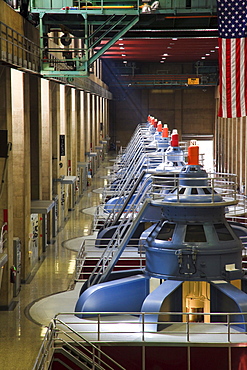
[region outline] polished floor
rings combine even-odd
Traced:
[[[54,244],[50,244],[47,248],[43,260],[36,268],[35,274],[30,282],[22,285],[20,293],[14,300],[16,304],[15,308],[11,311],[4,311],[0,312],[0,369],[3,370],[31,370],[34,364],[44,336],[46,323],[35,322],[30,313],[33,306],[44,298],[59,292],[69,291],[74,281],[74,270],[77,251],[66,247],[66,241],[75,238],[91,234],[91,229],[93,217],[83,212],[82,209],[99,205],[101,194],[91,191],[95,188],[103,187],[105,180],[101,177],[106,174],[107,168],[111,163],[105,160],[93,178],[91,185],[80,199],[74,210],[70,212],[70,217],[58,234]],[[54,312],[65,311],[64,307],[59,307],[59,304],[54,307]],[[47,312],[48,321],[52,318],[53,310]]]
[[[33,277],[27,284],[23,284],[19,295],[15,298],[16,306],[12,311],[0,312],[0,370],[4,369],[32,370],[46,331],[46,327],[54,316],[59,313],[73,312],[82,282],[74,284],[74,275],[75,261],[82,238],[94,239],[95,235],[92,230],[93,210],[101,202],[101,192],[96,190],[106,185],[106,176],[112,163],[110,155],[102,164],[94,176],[91,184],[78,201],[68,220],[58,234],[54,243],[48,246],[43,259],[34,271]],[[117,333],[109,331],[109,327],[103,324],[101,328],[101,340],[106,341],[113,339],[121,342],[125,341],[142,342],[143,338],[139,320],[132,317],[121,317],[118,322]],[[204,343],[228,343],[228,328],[211,324],[209,329],[199,324],[193,326],[190,336],[190,340],[195,343],[202,343],[202,334]],[[161,332],[153,334],[145,333],[145,341],[154,342],[184,343],[188,340],[185,323],[179,323]],[[76,320],[74,315],[65,317],[65,322],[73,321],[72,325],[76,331],[82,331],[91,335],[90,340],[96,340],[95,333],[96,323],[92,320]],[[246,344],[246,335],[231,329],[231,341]],[[126,331],[130,330],[126,340]],[[131,253],[129,248],[127,253]],[[99,254],[103,253],[99,249]]]

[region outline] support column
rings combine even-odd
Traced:
[[[13,166],[14,170],[13,177],[13,192],[14,204],[13,202],[14,217],[13,221],[14,225],[14,236],[20,238],[22,245],[22,277],[25,281],[31,272],[31,261],[32,257],[30,247],[29,233],[30,229],[31,199],[30,195],[31,191],[30,170],[30,118],[29,113],[30,109],[29,80],[29,76],[26,76],[23,72],[13,69],[11,70],[12,80],[12,126],[13,160]],[[25,83],[25,90],[24,87],[24,81]]]
[[[42,139],[42,155],[41,153],[42,160],[41,164],[42,170],[42,194],[41,199],[46,200],[52,200],[52,135],[51,112],[50,89],[50,85],[49,81],[45,79],[41,79],[41,122],[42,136],[41,141]]]
[[[0,162],[1,185],[0,188],[0,226],[2,227],[5,222],[8,224],[3,228],[8,232],[4,236],[5,242],[3,246],[2,252],[7,254],[8,258],[7,263],[3,266],[2,273],[2,281],[0,287],[0,308],[4,309],[8,309],[12,300],[13,294],[13,285],[10,281],[10,268],[13,264],[13,203],[14,199],[13,194],[13,158],[12,151],[10,151],[8,159],[1,157]],[[12,134],[11,95],[11,70],[7,67],[0,66],[0,94],[1,98],[0,105],[0,130],[7,130],[8,138],[7,142],[12,142]],[[4,175],[4,168],[6,165],[6,171]]]
[[[60,176],[58,177],[66,176],[67,174],[68,143],[67,132],[67,117],[66,110],[67,104],[66,89],[64,85],[60,85],[60,137],[62,134],[65,138],[65,140],[64,153],[61,152],[61,147],[60,150]],[[64,221],[68,216],[68,208],[67,189],[65,185],[61,183],[61,193],[60,195],[61,199],[59,213],[61,217],[61,226],[63,225]]]
[[[30,75],[29,79],[30,91],[30,131],[31,139],[30,137],[31,155],[31,199],[34,200],[41,199],[42,192],[41,177],[42,176],[40,163],[42,162],[41,151],[41,124],[40,95],[41,90],[40,83],[41,83],[40,78],[34,75]]]
[[[94,95],[95,94],[91,95],[91,103],[92,101],[91,108],[91,147],[93,152],[95,152],[96,138],[96,104],[95,100],[96,96]]]
[[[56,181],[60,176],[60,165],[59,167],[60,159],[60,88],[58,83],[50,82],[51,92],[51,101],[52,123],[52,165],[52,169],[53,189],[52,196],[55,201],[55,207],[53,210],[54,214],[53,237],[55,237],[61,225],[61,219],[60,215],[59,210],[61,206],[61,182]]]
[[[85,140],[86,130],[85,126],[86,118],[86,105],[85,98],[86,94],[84,91],[80,91],[79,93],[80,105],[80,120],[78,126],[78,143],[77,141],[78,149],[78,161],[81,162],[85,162]]]
[[[103,97],[99,97],[99,141],[102,141],[103,139],[104,123],[104,99]]]
[[[41,200],[52,200],[52,121],[50,85],[49,81],[45,79],[41,79],[41,139],[42,143],[41,152],[42,161],[41,163],[42,179],[41,181],[42,191]],[[47,214],[42,215],[42,240],[43,250],[45,250],[46,244],[50,242],[52,238],[52,211]]]
[[[86,151],[91,151],[92,149],[92,95],[89,93],[87,93],[87,119],[86,123],[87,127],[86,133],[87,131],[86,144]]]
[[[71,174],[74,176],[78,175],[77,174],[77,108],[76,101],[77,103],[76,96],[76,91],[75,89],[71,89]]]

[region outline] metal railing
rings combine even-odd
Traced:
[[[0,60],[1,60],[26,70],[30,70],[38,72],[40,68],[40,49],[38,45],[12,28],[8,26],[2,22],[0,22]]]
[[[101,239],[93,240],[94,244],[98,243],[100,249],[91,248],[92,244],[92,239],[85,239],[83,242],[76,258],[75,281],[79,282],[87,280],[91,274],[97,264],[99,260],[99,254],[101,247],[103,251],[107,248],[109,243],[112,239]],[[143,251],[141,245],[138,249],[137,247],[140,239],[135,239],[131,238],[127,247],[126,253],[123,253],[120,260],[118,260],[113,270],[114,271],[128,270],[137,269],[143,269],[145,266],[145,252]],[[135,247],[132,245],[135,244]]]
[[[247,328],[247,321],[237,323],[233,318],[241,313],[228,312],[224,313],[166,312],[152,312],[148,313],[144,312],[86,312],[86,319],[80,319],[75,316],[82,313],[68,312],[57,314],[51,322],[48,328],[34,366],[32,370],[48,370],[51,363],[54,359],[54,352],[64,347],[77,354],[77,358],[86,356],[86,360],[91,359],[92,369],[112,369],[117,370],[124,369],[124,364],[120,364],[116,362],[109,356],[99,349],[100,345],[109,342],[113,349],[114,344],[119,342],[123,346],[135,341],[136,345],[141,345],[142,350],[145,351],[145,346],[150,344],[160,346],[158,345],[180,346],[186,344],[190,350],[190,343],[206,347],[212,345],[222,347],[222,345],[229,347],[237,344],[246,345],[247,341],[246,329],[239,329],[237,325],[243,325]],[[146,370],[146,358],[142,355],[142,366],[140,370]],[[200,322],[191,321],[192,315],[195,319],[197,315],[201,318]],[[164,316],[175,318],[172,320],[161,321]],[[153,317],[159,317],[159,321],[153,321]],[[231,358],[229,358],[229,369],[231,369]],[[161,330],[153,329],[158,327],[160,324]],[[190,369],[190,363],[188,362],[188,370]],[[240,315],[246,316],[247,312]]]
[[[157,180],[150,185],[155,191],[148,191],[150,197],[147,197],[147,193],[140,188],[135,198],[128,206],[120,219],[120,223],[104,251],[101,257],[97,262],[88,280],[88,284],[91,285],[104,281],[111,272],[115,264],[119,259],[133,235],[137,225],[139,224],[145,211],[151,202],[161,207],[168,206],[184,206],[189,207],[202,206],[206,207],[213,206],[229,207],[237,205],[237,196],[235,175],[229,174],[212,173],[206,178],[197,178],[189,177],[179,179],[175,174],[171,176],[159,176]],[[187,189],[191,191],[191,183],[200,184],[195,186],[196,194],[192,193],[187,194],[185,193],[180,194],[180,190],[183,185],[182,190],[186,191],[185,180],[187,183]],[[171,187],[174,190],[170,191]]]
[[[85,367],[85,363],[89,366],[88,369],[97,370],[125,370],[125,368],[118,363],[99,348],[67,324],[58,318],[56,316],[51,322],[48,328],[34,366],[33,365],[33,370],[46,370],[50,369],[50,364],[55,361],[54,355],[57,348],[61,348],[66,357],[66,353],[70,355],[69,357],[77,363],[82,362]],[[104,357],[104,360],[101,358]]]
[[[127,9],[142,7],[143,4],[140,5],[140,2],[136,0],[86,0],[69,0],[67,1],[63,0],[55,3],[50,0],[45,1],[37,0],[31,0],[31,12],[37,12],[37,10],[45,9],[50,10],[75,10],[90,10],[94,11],[98,9],[98,7],[101,8],[111,9],[111,7],[118,9],[120,8]],[[187,10],[188,12],[193,10],[193,12],[211,12],[216,11],[216,0],[194,0],[193,4],[189,6],[187,0],[172,0],[170,1],[161,1],[160,4],[159,9],[170,12],[173,12],[181,10],[183,11]]]
[[[247,343],[247,323],[244,319],[238,322],[233,318],[238,317],[246,317],[247,312],[216,312],[212,313],[180,312],[86,312],[70,312],[68,313],[58,313],[53,320],[55,327],[59,330],[64,327],[69,333],[73,332],[81,336],[85,336],[92,342],[98,342],[111,340],[114,335],[114,342],[128,342],[133,340],[134,335],[137,342],[155,341],[162,342],[173,342],[177,343],[178,335],[180,335],[183,342],[188,343],[192,342],[203,343]],[[84,315],[84,319],[80,319],[74,315]],[[207,335],[207,339],[200,337]],[[239,327],[240,325],[245,327],[245,329]],[[154,319],[158,316],[158,321]],[[192,316],[195,321],[191,321]],[[197,321],[196,317],[201,317]],[[124,325],[115,325],[121,323]],[[168,318],[162,320],[164,317]]]

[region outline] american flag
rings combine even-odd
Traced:
[[[247,108],[247,57],[246,34],[247,12],[247,0],[217,0],[218,16],[219,42],[219,72],[220,103],[218,115],[221,117],[230,118],[241,117],[246,116]]]

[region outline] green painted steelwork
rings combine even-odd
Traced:
[[[102,48],[89,59],[88,64],[91,65],[98,58],[107,50],[117,41],[131,28],[138,22],[139,18],[140,17],[134,17],[129,24],[124,27],[121,31],[119,31],[117,35],[109,40]]]
[[[160,0],[158,8],[151,11],[148,16],[143,17],[144,4],[152,5],[155,0],[109,0],[93,0],[89,1],[73,0],[31,0],[30,7],[34,18],[40,25],[40,49],[41,73],[47,77],[55,77],[60,76],[68,78],[88,76],[95,61],[105,53],[108,49],[137,24],[140,31],[146,27],[156,27],[157,22],[155,17],[160,14],[165,14],[163,23],[159,20],[159,26],[171,28],[181,27],[181,23],[180,17],[183,17],[182,24],[184,27],[184,22],[195,28],[198,21],[198,14],[203,15],[204,20],[200,20],[206,29],[212,17],[216,17],[216,0]],[[72,45],[67,45],[63,46],[52,42],[52,32],[63,32],[73,41]],[[99,46],[101,41],[108,39],[95,54],[94,48]],[[60,35],[60,44],[62,40]]]
[[[62,48],[54,42],[54,36],[49,36],[47,32],[47,24],[44,13],[40,13],[40,28],[41,74],[47,77],[53,77],[62,76],[67,78],[72,77],[84,77],[89,75],[90,69],[94,62],[109,48],[130,29],[138,22],[139,18],[138,16],[117,16],[113,15],[90,34],[90,28],[92,28],[86,16],[79,31],[83,36],[76,37],[68,33],[68,37],[74,45],[72,46],[69,45]],[[105,44],[94,54],[94,47],[101,42],[108,35],[109,41]],[[75,47],[75,44],[80,44],[83,38],[83,44],[79,47]],[[114,36],[110,36],[112,32],[114,32]],[[61,36],[58,38],[61,43]],[[57,25],[57,27],[61,27],[61,25]],[[52,26],[54,28],[54,22]]]
[[[138,8],[141,12],[141,7],[145,1],[131,0],[94,0],[90,1],[64,0],[31,0],[30,6],[32,13],[46,11],[46,13],[59,13],[63,12],[72,13],[81,13],[96,14],[99,12],[109,15],[118,12],[118,14],[134,14]],[[177,14],[181,13],[186,14],[195,13],[202,13],[216,11],[216,0],[160,0],[159,3],[158,13],[170,13]],[[147,0],[146,3],[151,2]]]

